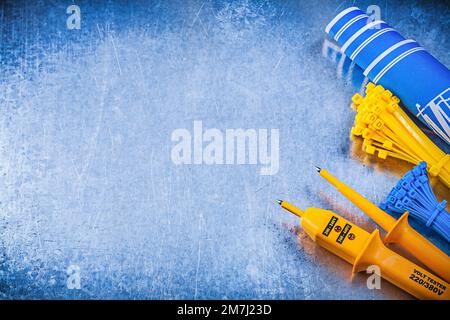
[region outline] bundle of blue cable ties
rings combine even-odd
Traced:
[[[445,210],[447,201],[443,200],[440,204],[434,194],[429,181],[426,170],[427,165],[426,162],[421,162],[410,171],[405,174],[398,182],[388,195],[386,202],[379,207],[392,214],[402,214],[407,211],[416,220],[437,232],[450,243],[450,214]]]

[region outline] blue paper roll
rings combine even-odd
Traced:
[[[325,30],[329,35],[341,45],[341,51],[363,69],[366,76],[376,84],[380,84],[391,91],[400,98],[403,104],[424,123],[450,145],[450,71],[415,41],[410,39],[406,39],[382,20],[373,20],[364,12],[356,7],[351,7],[338,14],[327,26]]]

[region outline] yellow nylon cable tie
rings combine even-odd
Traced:
[[[429,173],[434,176],[438,176],[440,172],[442,167],[447,163],[450,158],[450,154],[446,154],[437,164],[433,165],[429,168]]]
[[[407,115],[405,111],[404,111],[400,108],[398,108],[394,114],[397,118],[401,118],[403,119],[408,123],[409,127],[407,127],[407,129],[412,130],[418,134],[420,136],[421,140],[433,154],[436,159],[440,159],[445,153],[434,144],[426,135]]]
[[[394,95],[391,91],[385,89],[381,86],[370,83],[366,86],[364,98],[361,94],[355,94],[352,98],[352,107],[356,112],[354,125],[350,133],[355,136],[359,136],[363,138],[363,150],[369,154],[376,155],[380,158],[394,157],[415,164],[425,160],[428,164],[427,169],[432,176],[437,176],[445,183],[447,187],[450,187],[450,156],[441,150],[433,142],[416,124],[400,106],[400,99]]]
[[[371,146],[375,148],[376,151],[378,151],[378,156],[383,159],[386,159],[387,156],[389,156],[397,158],[413,163],[417,161],[417,160],[411,157],[407,154],[393,150],[388,150],[381,148],[383,147],[376,143],[373,143]]]

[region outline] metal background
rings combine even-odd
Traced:
[[[1,56],[0,111],[0,298],[188,298],[373,299],[412,298],[383,280],[381,290],[367,290],[365,273],[352,276],[350,265],[316,245],[299,229],[297,219],[279,208],[275,201],[282,197],[302,207],[313,206],[335,210],[370,231],[376,226],[316,174],[314,165],[321,165],[379,204],[400,176],[412,167],[396,160],[378,161],[362,154],[358,141],[350,142],[349,133],[354,114],[349,105],[352,94],[361,89],[355,70],[328,49],[324,27],[341,10],[354,4],[365,10],[371,3],[381,7],[381,17],[406,37],[413,38],[449,67],[449,9],[444,3],[425,1],[206,1],[104,1],[75,1],[81,7],[81,30],[66,29],[66,8],[72,1],[11,1],[0,4],[0,52]],[[175,166],[170,159],[172,131],[180,127],[192,130],[193,120],[202,120],[204,128],[280,128],[280,170],[275,176],[261,176],[256,165]],[[67,289],[67,268],[71,265],[80,266],[81,290]],[[437,235],[427,236],[449,254],[450,248]],[[438,197],[449,196],[447,188],[434,180]]]

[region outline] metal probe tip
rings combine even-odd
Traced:
[[[284,200],[280,200],[278,199],[277,201],[279,205],[281,205],[283,201]]]
[[[316,166],[315,167],[317,172],[320,173],[321,169],[320,167]]]

